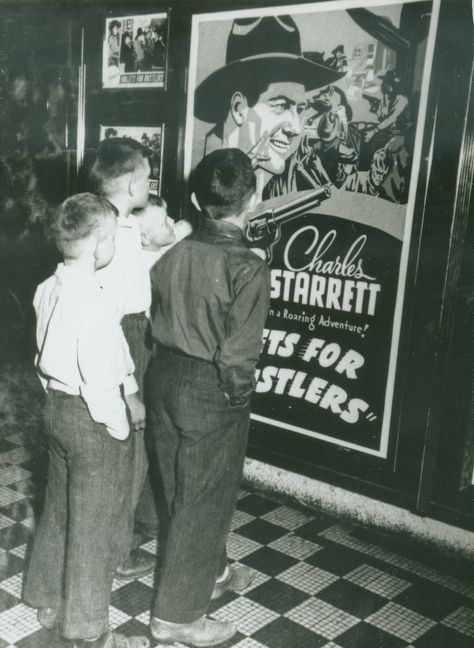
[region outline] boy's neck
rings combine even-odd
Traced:
[[[247,224],[249,219],[247,210],[244,211],[238,214],[222,218],[222,222],[223,221],[230,223],[236,226],[243,231],[245,231]]]
[[[63,260],[66,267],[74,268],[88,274],[94,275],[96,270],[95,265],[95,259],[90,256],[83,256],[73,259],[71,258]]]
[[[117,195],[112,196],[107,196],[107,199],[115,206],[118,211],[120,217],[128,218],[131,212],[130,206],[128,201],[125,196]]]

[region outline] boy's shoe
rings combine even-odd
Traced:
[[[235,635],[237,630],[233,623],[213,620],[203,616],[199,619],[189,624],[180,624],[161,621],[154,617],[151,618],[150,629],[152,637],[160,643],[172,643],[179,642],[197,648],[205,648],[211,646],[215,646],[226,641]]]
[[[247,566],[233,564],[229,566],[229,572],[227,577],[221,581],[216,582],[212,593],[211,600],[215,600],[221,596],[227,591],[238,592],[245,590],[254,580],[256,572]]]
[[[37,615],[38,621],[43,628],[49,630],[53,629],[59,625],[60,610],[56,608],[46,607],[38,609]]]
[[[115,569],[114,577],[121,580],[131,580],[139,578],[154,571],[156,564],[156,557],[149,555],[143,555],[133,550],[125,561]]]
[[[150,641],[145,637],[139,636],[127,637],[122,634],[108,631],[96,639],[91,641],[83,640],[75,640],[72,645],[72,648],[150,648]]]

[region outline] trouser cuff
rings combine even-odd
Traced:
[[[189,624],[196,621],[206,614],[208,608],[206,608],[188,612],[181,610],[177,611],[173,611],[162,609],[158,609],[154,610],[152,616],[160,621],[173,624]]]
[[[77,623],[65,620],[62,634],[67,639],[86,639],[101,636],[109,630],[109,623],[108,614],[100,619]]]

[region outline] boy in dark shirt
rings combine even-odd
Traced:
[[[249,158],[238,149],[222,149],[204,157],[194,174],[195,198],[201,210],[200,222],[192,234],[174,246],[154,267],[151,272],[154,303],[152,329],[156,350],[149,369],[150,387],[149,410],[166,497],[171,519],[158,595],[152,612],[151,633],[160,642],[178,641],[193,646],[211,646],[226,640],[236,633],[233,623],[216,621],[205,617],[210,600],[228,591],[245,590],[255,574],[245,566],[228,565],[225,547],[240,483],[248,435],[251,395],[255,385],[254,373],[262,344],[261,337],[269,305],[270,281],[267,265],[246,246],[244,232],[255,199],[255,175]]]

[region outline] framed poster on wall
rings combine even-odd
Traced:
[[[100,140],[116,137],[128,137],[136,140],[148,148],[151,152],[149,159],[151,171],[150,174],[149,188],[150,192],[159,195],[161,190],[161,174],[163,154],[163,145],[164,125],[158,127],[138,126],[108,126],[100,125]]]
[[[164,87],[166,77],[168,28],[168,17],[166,13],[153,14],[119,17],[110,17],[105,20],[103,44],[102,71],[102,83],[104,88],[111,88]]]
[[[417,1],[374,0],[367,3],[340,0],[317,3],[193,15],[189,71],[185,151],[185,175],[206,154],[220,147],[237,147],[249,154],[256,172],[260,209],[250,222],[249,235],[255,246],[265,248],[271,269],[271,305],[252,407],[254,429],[280,429],[386,460],[388,453],[400,335],[416,191],[439,4],[439,0]]]

